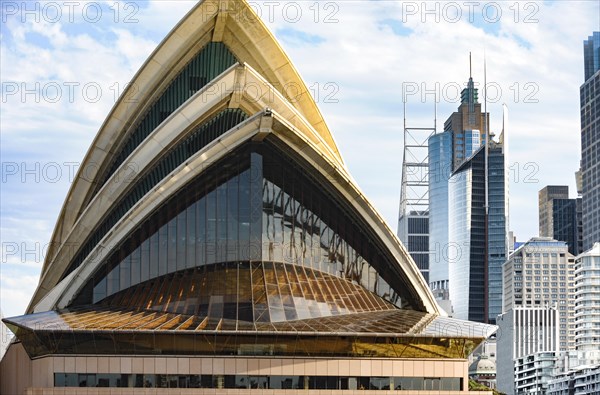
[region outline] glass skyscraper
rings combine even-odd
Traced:
[[[502,313],[502,266],[508,256],[508,241],[507,236],[509,227],[508,188],[508,179],[506,169],[506,140],[499,143],[490,140],[488,164],[488,199],[487,240],[487,275],[488,287],[487,291],[488,305],[488,322],[495,323],[497,316]],[[501,138],[507,138],[504,134]]]
[[[477,102],[477,91],[471,77],[461,96],[461,104],[456,112],[451,115],[445,123],[445,131],[429,138],[429,165],[430,179],[429,188],[430,210],[430,286],[437,297],[449,297],[456,317],[469,317],[473,320],[484,322],[495,322],[496,316],[501,313],[502,286],[501,267],[507,255],[508,213],[508,198],[505,159],[506,144],[503,133],[499,142],[490,141],[487,162],[485,156],[486,120],[489,115],[481,111],[481,104]],[[486,189],[489,208],[486,213]],[[436,292],[441,289],[449,292]]]
[[[594,75],[600,68],[600,32],[593,32],[593,35],[589,36],[587,40],[584,40],[584,78],[586,81]]]
[[[429,211],[430,215],[429,222],[429,249],[430,253],[429,282],[431,288],[436,294],[448,289],[448,260],[455,254],[455,248],[449,246],[448,223],[448,214],[449,210],[448,203],[448,182],[452,169],[452,133],[444,132],[431,136],[428,141],[429,163]]]
[[[584,43],[585,82],[580,88],[581,124],[581,161],[582,187],[583,251],[591,248],[594,242],[600,241],[600,32],[595,32]]]
[[[449,181],[449,242],[455,244],[459,252],[453,259],[449,260],[449,294],[456,317],[468,317],[472,320],[484,322],[495,322],[496,318],[502,311],[502,267],[507,255],[507,239],[508,215],[506,201],[506,179],[503,145],[491,140],[489,150],[487,171],[485,165],[485,147],[482,147],[453,173]],[[488,186],[488,211],[486,220],[486,171]]]
[[[570,254],[577,255],[582,252],[581,211],[581,198],[573,199],[569,199],[569,190],[568,186],[559,186],[552,185],[544,187],[538,194],[539,210],[539,236],[544,237],[551,237],[556,240],[567,242]]]

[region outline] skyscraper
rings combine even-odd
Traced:
[[[506,188],[507,179],[505,169],[504,148],[502,143],[490,140],[486,170],[486,146],[482,147],[458,168],[453,173],[449,181],[449,241],[457,246],[459,253],[449,261],[449,295],[454,311],[455,317],[467,317],[471,320],[483,322],[495,322],[498,315],[502,313],[502,267],[507,255],[508,214]],[[486,199],[486,188],[488,195]]]
[[[552,237],[551,235],[554,231],[552,211],[553,213],[553,199],[568,199],[569,195],[569,190],[568,186],[561,186],[549,185],[540,190],[538,194],[539,222],[538,220],[539,228],[539,235],[543,237]]]
[[[431,136],[428,141],[429,175],[429,249],[430,253],[429,282],[431,288],[435,294],[441,293],[443,295],[448,289],[448,260],[455,256],[456,248],[449,245],[448,224],[448,214],[449,210],[448,201],[448,182],[452,169],[452,132],[443,132]]]
[[[538,194],[539,208],[539,236],[544,237],[550,237],[557,240],[566,242],[569,248],[569,252],[574,255],[578,254],[582,251],[581,226],[581,198],[569,199],[569,190],[568,186],[556,186],[552,185],[544,187]]]
[[[591,36],[589,36],[587,40],[584,40],[584,78],[586,81],[594,75],[600,68],[600,32],[593,32]]]
[[[456,241],[449,238],[449,229],[448,214],[450,209],[448,192],[449,182],[452,172],[476,151],[485,141],[485,124],[486,116],[482,111],[481,105],[478,101],[478,90],[470,72],[467,86],[461,93],[461,103],[456,112],[452,113],[444,124],[444,131],[431,136],[428,141],[429,175],[429,250],[430,254],[429,263],[429,284],[435,295],[440,298],[447,298],[449,277],[448,270],[448,262],[460,256],[461,246],[457,245]]]
[[[501,313],[502,286],[501,267],[507,256],[508,244],[508,184],[506,166],[507,141],[503,132],[497,141],[491,140],[492,134],[487,133],[489,114],[482,112],[474,82],[471,75],[467,86],[461,93],[461,103],[457,111],[446,120],[443,133],[432,136],[429,141],[430,255],[430,285],[436,296],[448,295],[456,317],[469,317],[473,320],[484,322],[495,322],[496,316]],[[489,134],[490,140],[487,145],[485,136]],[[505,124],[506,108],[502,119]]]
[[[593,243],[600,241],[600,32],[594,32],[584,43],[585,82],[580,88],[581,126],[581,151],[582,195],[583,243],[583,251],[592,248]]]
[[[489,121],[489,114],[482,112],[482,104],[478,102],[478,89],[476,88],[471,73],[466,87],[461,93],[461,103],[458,108],[457,112],[452,113],[448,119],[444,122],[444,132],[451,132],[453,148],[452,169],[456,169],[459,166],[481,146],[485,143],[486,135],[486,122]]]

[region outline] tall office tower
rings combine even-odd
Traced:
[[[459,248],[459,253],[449,261],[448,267],[449,279],[449,296],[456,317],[464,317],[475,321],[495,323],[497,315],[502,314],[502,265],[506,259],[508,248],[507,238],[508,230],[507,178],[505,168],[505,152],[503,143],[490,140],[486,159],[486,146],[481,147],[478,151],[453,172],[449,181],[448,193],[449,215],[449,241]]]
[[[583,241],[583,251],[592,248],[593,243],[600,241],[600,116],[600,32],[594,32],[584,43],[585,82],[580,88],[581,122],[581,167],[583,192],[582,197]]]
[[[544,394],[548,380],[552,377],[554,363],[559,350],[558,313],[556,305],[548,306],[514,306],[498,317],[499,332],[497,337],[496,378],[498,390],[507,394]]]
[[[457,252],[456,245],[449,245],[448,224],[448,214],[449,210],[448,201],[448,182],[452,169],[452,132],[443,132],[430,137],[428,142],[429,172],[429,246],[430,256],[429,279],[430,287],[438,299],[448,299],[448,260],[453,258]]]
[[[574,255],[579,254],[582,250],[580,230],[581,210],[581,203],[580,199],[569,199],[569,190],[568,186],[551,186],[544,187],[538,194],[539,208],[539,236],[544,237],[550,237],[557,240],[566,242],[569,248],[569,252]]]
[[[600,243],[595,243],[592,249],[577,256],[575,263],[575,329],[575,342],[578,358],[579,365],[600,365]]]
[[[485,142],[486,134],[486,121],[488,121],[487,125],[489,125],[489,114],[482,112],[482,105],[478,101],[478,91],[473,80],[471,74],[466,88],[461,91],[461,103],[456,112],[452,113],[450,117],[444,122],[444,132],[448,132],[452,133],[453,154],[452,161],[452,169],[456,169]]]
[[[429,198],[428,139],[435,134],[435,122],[433,127],[408,127],[404,118],[404,145],[401,193],[398,227],[398,236],[405,246],[418,267],[426,282],[429,282],[429,263],[430,259],[429,246]]]
[[[600,68],[600,32],[593,32],[591,36],[589,36],[587,40],[584,40],[584,70],[585,80],[587,80],[593,76]]]
[[[550,185],[545,187],[538,192],[539,223],[539,236],[546,237],[553,237],[554,229],[552,212],[553,214],[553,203],[554,199],[569,199],[569,186],[562,186]]]
[[[503,302],[503,311],[505,312],[516,307],[533,307],[557,305],[559,314],[559,351],[574,350],[575,340],[574,307],[574,257],[569,253],[567,243],[544,237],[534,237],[515,250],[509,257],[502,267],[504,283]]]
[[[478,101],[478,91],[470,73],[467,86],[461,93],[461,102],[457,111],[450,115],[444,124],[444,132],[431,136],[428,142],[429,172],[429,227],[430,231],[429,240],[430,262],[429,268],[430,278],[430,287],[438,299],[447,299],[449,283],[448,263],[461,255],[462,247],[457,245],[454,240],[449,239],[449,222],[448,215],[450,208],[448,191],[450,175],[459,166],[485,143],[485,128],[486,114],[482,112],[481,105]]]

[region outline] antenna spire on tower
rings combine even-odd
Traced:
[[[470,75],[470,80],[472,77],[472,67],[471,52],[469,54],[469,59]]]

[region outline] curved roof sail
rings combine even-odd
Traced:
[[[350,176],[333,137],[302,79],[275,39],[245,0],[207,0],[198,2],[149,57],[107,117],[90,148],[61,211],[37,289],[26,315],[3,320],[16,334],[31,357],[57,353],[175,353],[218,354],[261,353],[264,346],[282,355],[304,355],[453,358],[465,358],[472,348],[492,333],[494,327],[446,318],[408,252]],[[110,338],[114,348],[96,347]],[[214,342],[193,341],[210,335]]]

